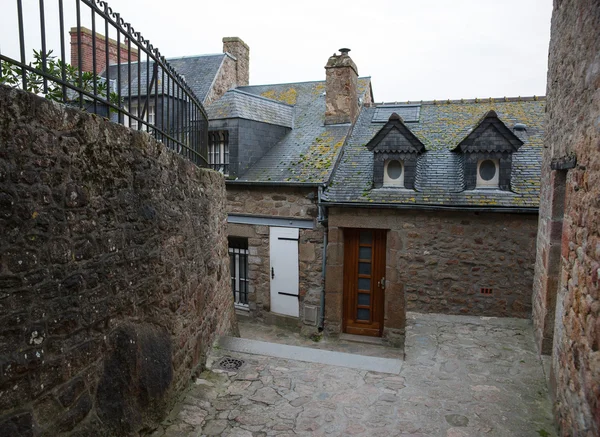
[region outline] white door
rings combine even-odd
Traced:
[[[299,288],[299,277],[298,248],[299,230],[294,228],[270,227],[270,269],[271,281],[270,285],[271,307],[272,312],[295,317],[299,317],[299,304],[298,300]]]

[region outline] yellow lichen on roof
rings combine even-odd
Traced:
[[[451,148],[457,145],[475,128],[483,116],[491,110],[495,111],[500,119],[510,128],[513,124],[518,122],[533,127],[540,127],[540,110],[543,111],[544,102],[534,101],[525,101],[517,102],[513,101],[505,102],[492,99],[480,100],[476,103],[458,103],[452,102],[435,105],[435,111],[429,112],[428,108],[434,105],[423,105],[421,109],[421,122],[413,125],[408,123],[409,129],[423,142],[427,149],[433,149],[447,147]],[[530,136],[529,141],[530,145],[540,145],[542,141]]]
[[[298,159],[291,162],[290,170],[295,174],[295,178],[304,178],[310,181],[316,177],[321,176],[325,176],[331,171],[336,156],[343,144],[343,140],[336,141],[335,137],[330,131],[326,131],[316,137],[306,152],[300,154]]]
[[[315,85],[312,91],[312,92],[314,95],[318,95],[322,94],[325,90],[325,83],[321,82]]]
[[[278,92],[274,90],[269,90],[262,93],[261,92],[261,96],[274,100],[275,100],[291,105],[295,105],[298,93],[294,87],[290,87],[283,91]]]

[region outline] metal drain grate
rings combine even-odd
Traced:
[[[240,369],[244,363],[244,361],[239,359],[235,359],[230,357],[224,357],[218,364],[218,366],[222,369],[231,371]]]

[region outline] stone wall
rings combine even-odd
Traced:
[[[536,335],[543,352],[548,352],[547,344],[552,340],[551,383],[554,395],[557,421],[563,436],[600,436],[600,201],[600,91],[600,3],[594,0],[554,0],[549,62],[546,131],[543,167],[538,253],[536,269],[536,291],[534,299]],[[548,329],[554,323],[553,335]]]
[[[203,105],[207,106],[220,98],[230,89],[237,87],[236,78],[237,73],[236,68],[236,61],[229,56],[225,56],[223,63],[217,74],[211,87],[203,101]]]
[[[317,193],[315,188],[297,188],[272,186],[266,187],[243,187],[227,185],[227,208],[230,213],[266,216],[277,218],[297,218],[314,220],[315,229],[299,229],[299,272],[300,318],[295,325],[302,326],[305,305],[319,306],[322,292],[322,259],[324,228],[316,223],[317,213]],[[264,320],[270,317],[270,255],[269,226],[260,225],[230,224],[228,226],[228,235],[232,236],[248,238],[249,260],[249,308],[251,316]],[[317,330],[315,325],[304,327],[305,333],[311,333]]]
[[[0,435],[14,436],[61,435],[135,435],[140,428],[151,428],[204,362],[206,352],[217,336],[237,330],[230,289],[226,234],[225,192],[223,177],[214,171],[200,169],[168,150],[145,133],[130,130],[94,116],[15,90],[0,86],[0,324]]]
[[[434,212],[385,209],[329,208],[329,241],[327,255],[326,290],[326,329],[332,332],[340,332],[342,319],[343,247],[343,228],[388,229],[386,248],[386,288],[385,295],[384,336],[393,337],[404,335],[404,310],[419,312],[529,318],[537,220],[536,215],[462,212]],[[481,295],[481,288],[492,288],[492,295]]]

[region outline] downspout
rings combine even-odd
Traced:
[[[318,331],[323,331],[324,327],[325,296],[326,263],[327,248],[328,240],[328,232],[326,212],[325,208],[322,204],[322,198],[323,186],[318,186],[318,222],[324,226],[323,252],[322,255],[322,287],[320,303],[320,320],[318,326]]]

